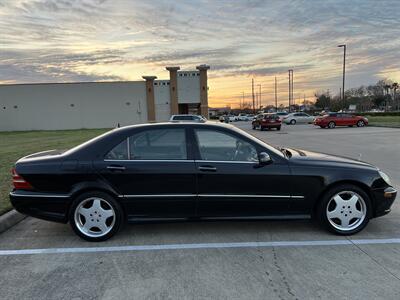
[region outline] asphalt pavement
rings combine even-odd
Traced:
[[[127,225],[117,236],[103,243],[88,243],[75,236],[68,225],[52,223],[28,217],[17,225],[0,235],[0,299],[128,299],[339,299],[400,299],[400,201],[396,201],[389,215],[372,220],[365,230],[358,234],[347,238],[333,235],[325,231],[311,221],[241,221],[174,223]],[[362,128],[350,128],[320,129],[310,125],[282,126],[282,131],[252,131],[248,122],[237,122],[235,125],[272,144],[347,156],[373,163],[390,175],[395,187],[400,188],[400,129],[370,127]]]

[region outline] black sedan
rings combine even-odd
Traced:
[[[83,238],[90,241],[106,240],[115,234],[124,222],[201,219],[256,219],[281,218],[285,219],[314,217],[328,229],[336,234],[353,234],[363,229],[370,219],[388,213],[396,195],[396,191],[391,185],[388,176],[370,164],[345,158],[295,149],[273,147],[232,126],[207,122],[203,123],[162,123],[131,126],[115,129],[67,151],[47,151],[27,156],[17,161],[12,172],[14,188],[10,195],[11,202],[19,212],[43,219],[71,224],[74,231]]]

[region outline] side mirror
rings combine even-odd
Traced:
[[[265,165],[272,163],[272,160],[268,153],[264,152],[260,152],[262,153],[259,153],[259,160],[260,164]]]

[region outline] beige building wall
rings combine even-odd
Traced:
[[[114,128],[119,122],[120,126],[147,122],[147,110],[145,81],[132,82],[76,83],[5,85],[0,86],[0,131],[31,130],[49,130],[91,128]]]

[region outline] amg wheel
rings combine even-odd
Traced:
[[[291,125],[295,125],[296,124],[296,120],[292,119],[290,122]]]
[[[350,185],[340,185],[328,191],[324,196],[318,207],[317,216],[321,224],[325,226],[329,231],[342,235],[349,235],[354,234],[360,231],[368,224],[371,214],[371,203],[367,194],[361,189],[356,186]]]
[[[328,128],[332,129],[335,128],[336,125],[335,122],[332,121],[328,123]]]
[[[69,216],[69,222],[76,234],[88,241],[103,241],[108,239],[114,235],[120,229],[123,219],[123,213],[121,207],[112,196],[102,192],[89,192],[81,195],[73,202]]]
[[[364,121],[360,120],[357,122],[357,127],[364,127],[365,125]]]

